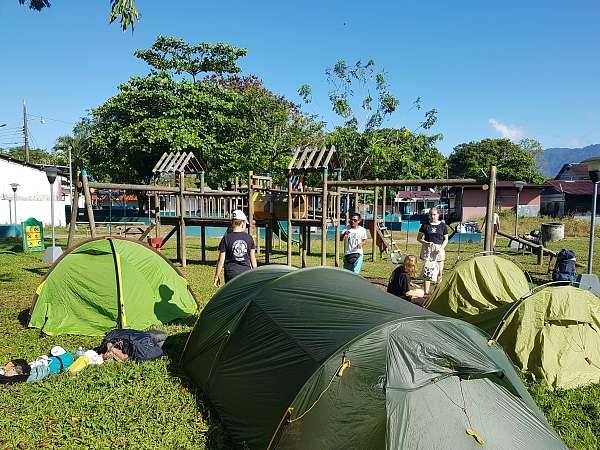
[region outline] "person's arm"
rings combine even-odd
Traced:
[[[423,231],[422,233],[420,230],[417,235],[417,241],[422,244],[424,245],[428,245],[429,243],[429,242],[425,240]]]
[[[224,265],[225,259],[225,252],[220,252],[215,272],[214,283],[213,283],[215,287],[220,287],[221,284],[220,275]]]
[[[368,236],[366,231],[367,230],[363,229],[363,235],[360,237],[362,238],[360,243],[359,246],[361,248],[366,245],[368,240]]]
[[[442,244],[441,245],[441,249],[445,249],[447,245],[449,240],[449,236],[447,232],[444,235],[444,240]]]
[[[340,241],[343,241],[345,237],[346,237],[349,232],[348,228],[345,228],[340,235],[339,238]]]
[[[250,250],[250,259],[252,269],[257,267],[256,253],[256,250],[254,248]]]

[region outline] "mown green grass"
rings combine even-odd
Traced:
[[[203,402],[202,395],[179,368],[179,359],[185,340],[193,325],[194,318],[186,322],[160,327],[172,337],[166,346],[167,358],[142,364],[126,362],[87,368],[76,376],[62,375],[52,377],[35,385],[0,386],[0,449],[59,448],[79,449],[88,448],[151,448],[180,449],[195,448],[224,449],[233,447],[215,415]],[[52,346],[59,345],[73,351],[80,345],[90,348],[98,344],[100,339],[74,336],[51,337],[40,335],[39,331],[25,328],[22,324],[34,291],[47,268],[41,261],[41,254],[23,255],[17,242],[6,240],[0,243],[0,363],[19,356],[30,360],[49,351]],[[600,447],[600,385],[554,393],[539,384],[529,383],[530,391],[550,422],[570,448],[588,449]],[[212,283],[218,239],[208,239],[208,263],[200,262],[199,238],[188,238],[188,266],[183,270],[202,307],[216,291]],[[386,258],[372,263],[367,255],[363,274],[377,284],[384,285],[393,267]],[[511,257],[529,271],[537,283],[547,280],[546,267],[537,267],[535,255],[507,250]],[[451,245],[448,249],[447,270],[451,270],[457,262],[482,249],[480,245]],[[587,254],[587,241],[584,234],[573,236],[551,246],[556,249],[566,246],[575,250],[583,263]],[[320,261],[319,241],[313,241],[313,255],[308,256],[308,265],[318,265]],[[285,243],[279,251],[277,243],[270,263],[285,263]],[[419,247],[412,237],[405,247],[409,253],[418,254]],[[164,251],[167,256],[174,257],[174,243],[170,241]],[[595,253],[595,273],[600,267],[600,252]],[[333,244],[330,243],[328,264],[333,264]],[[299,266],[300,260],[295,247],[293,264]],[[83,230],[77,238],[85,238]],[[59,239],[59,244],[65,245],[64,239]],[[499,241],[499,248],[506,244]]]

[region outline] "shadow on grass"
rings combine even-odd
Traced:
[[[0,241],[0,253],[13,253],[22,252],[23,248],[22,247],[22,243],[20,240],[13,238],[7,238]]]
[[[0,274],[0,282],[11,282],[15,280],[15,278],[13,275],[4,273],[2,274]]]
[[[168,356],[169,362],[167,369],[171,375],[181,380],[182,387],[186,389],[194,396],[198,410],[202,416],[203,420],[207,425],[208,430],[206,434],[205,448],[220,450],[232,450],[240,447],[233,444],[226,434],[223,428],[220,420],[216,412],[209,404],[208,399],[203,392],[187,375],[184,371],[182,365],[182,356],[189,334],[187,331],[169,336],[164,343],[163,348],[164,353]]]
[[[24,268],[24,270],[34,274],[42,276],[46,274],[48,270],[47,268]]]
[[[28,326],[29,321],[30,317],[30,311],[29,309],[24,309],[18,314],[17,318],[20,324],[25,328],[29,327]]]

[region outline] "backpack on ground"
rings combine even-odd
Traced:
[[[561,281],[572,282],[576,281],[576,261],[575,252],[571,250],[563,249],[556,255],[556,263],[553,271],[552,276],[553,281]]]

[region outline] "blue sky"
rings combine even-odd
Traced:
[[[348,0],[263,1],[137,0],[142,17],[134,32],[121,32],[117,24],[108,26],[109,1],[54,0],[51,8],[39,13],[18,5],[18,0],[0,1],[1,84],[0,117],[0,148],[22,139],[19,130],[23,99],[28,103],[32,144],[50,149],[58,135],[69,133],[78,119],[116,93],[118,85],[133,75],[148,73],[147,66],[131,55],[136,48],[148,48],[159,33],[181,37],[191,42],[228,42],[249,49],[249,55],[241,61],[244,73],[258,75],[270,89],[298,102],[297,89],[303,82],[313,86],[313,102],[303,109],[318,115],[332,127],[336,122],[328,104],[324,70],[338,59],[372,59],[387,72],[392,91],[402,104],[386,125],[416,127],[422,117],[409,110],[413,99],[422,96],[424,109],[437,107],[440,119],[433,131],[445,135],[439,147],[447,155],[460,142],[504,135],[514,138],[527,137],[537,138],[546,147],[577,147],[600,142],[600,61],[598,57],[600,33],[594,31],[600,22],[600,3],[596,1],[569,2],[550,0],[491,2],[476,0],[385,1],[371,2]]]

